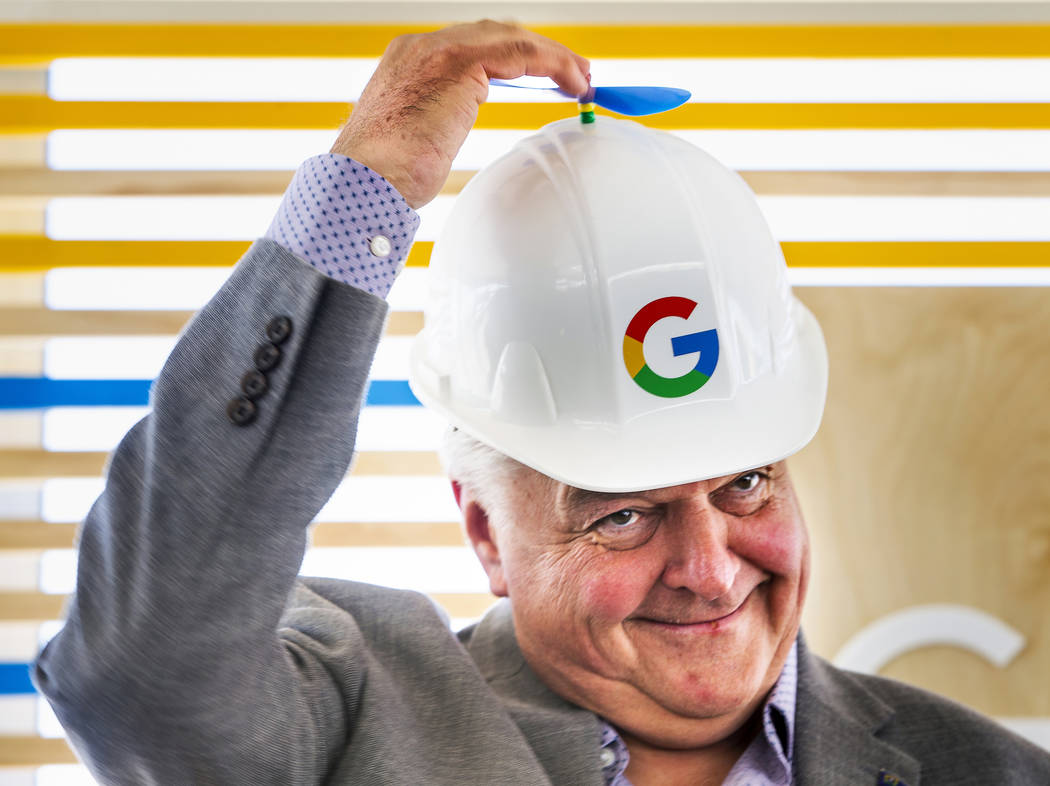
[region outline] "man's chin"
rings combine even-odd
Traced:
[[[742,711],[747,713],[750,706],[761,699],[762,687],[758,681],[746,680],[746,685],[740,684],[746,679],[742,677],[732,685],[731,691],[725,689],[730,686],[723,684],[690,684],[674,685],[651,698],[671,715],[687,719],[700,721],[713,720],[739,715]]]
[[[722,742],[745,726],[761,702],[761,697],[742,694],[707,695],[703,700],[691,700],[683,696],[651,696],[654,703],[647,711],[638,704],[631,713],[607,718],[622,731],[652,746],[673,750],[702,748]]]
[[[648,661],[635,673],[634,686],[650,700],[653,719],[663,716],[667,726],[677,728],[680,724],[672,722],[678,718],[684,731],[694,721],[698,734],[705,734],[705,727],[741,724],[762,701],[769,688],[769,660],[753,657],[765,649],[759,644],[745,654],[737,652],[726,657],[685,665],[678,659],[670,659],[666,662]],[[669,679],[653,680],[657,674],[669,675]]]

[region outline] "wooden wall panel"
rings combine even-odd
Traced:
[[[791,462],[813,541],[815,566],[806,615],[806,631],[816,650],[831,657],[852,634],[886,614],[915,604],[960,602],[995,615],[1027,636],[1028,644],[1012,664],[1000,671],[972,653],[941,647],[912,652],[887,665],[882,674],[919,684],[995,715],[1050,716],[1050,288],[976,288],[812,289],[797,291],[822,322],[829,348],[831,371],[827,412],[818,438]]]

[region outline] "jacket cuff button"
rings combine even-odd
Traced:
[[[255,368],[261,372],[266,372],[277,366],[280,360],[282,354],[279,348],[270,342],[259,346],[254,355],[254,360]]]
[[[273,343],[278,345],[286,341],[292,332],[292,320],[286,316],[279,316],[272,319],[268,324],[266,328],[266,334],[268,339]]]
[[[258,371],[248,371],[241,379],[241,390],[248,399],[254,400],[262,396],[267,392],[269,387],[267,378],[264,374]]]
[[[231,422],[239,426],[245,426],[249,424],[256,418],[257,412],[257,406],[250,400],[243,397],[239,397],[231,400],[226,409],[227,415]]]

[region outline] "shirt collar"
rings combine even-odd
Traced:
[[[763,725],[767,739],[783,756],[788,765],[792,764],[793,756],[794,726],[797,695],[797,653],[798,645],[796,639],[786,659],[780,675],[763,709]],[[775,715],[779,715],[779,719],[774,719]]]

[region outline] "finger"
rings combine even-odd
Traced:
[[[575,95],[582,95],[588,90],[589,62],[564,46],[537,34],[522,30],[513,37],[486,48],[482,63],[487,75],[491,78],[513,79],[525,75],[550,77],[563,89]]]
[[[527,75],[542,75],[551,77],[562,89],[577,95],[583,95],[589,88],[590,65],[587,59],[577,54],[562,44],[530,31],[525,31],[537,42],[543,61],[538,64],[529,63],[526,71]],[[534,69],[537,64],[547,73],[537,74]]]

